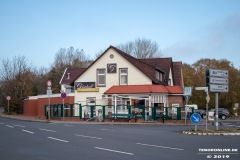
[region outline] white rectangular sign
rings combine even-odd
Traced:
[[[47,90],[47,95],[52,95],[52,90]]]
[[[208,92],[208,87],[195,87],[195,90],[203,90],[207,92]]]
[[[229,89],[228,85],[221,85],[213,84],[209,84],[209,88],[210,92],[227,92],[229,91],[228,87]]]
[[[211,76],[215,77],[213,76],[218,77],[228,77],[228,71],[227,70],[223,70],[209,69],[209,76]]]
[[[216,84],[223,84],[227,85],[228,83],[228,78],[212,77],[209,77],[209,83]]]

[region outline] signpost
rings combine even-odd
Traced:
[[[185,110],[185,125],[187,122],[187,112],[186,105],[187,105],[191,95],[192,95],[192,87],[184,87],[184,96],[186,101]]]
[[[201,115],[197,113],[195,113],[191,115],[190,119],[193,124],[195,124],[195,131],[197,131],[197,123],[198,125],[201,121]]]
[[[210,92],[215,92],[215,109],[216,113],[215,118],[215,122],[216,130],[218,130],[219,121],[218,112],[218,94],[221,92],[225,92],[225,93],[229,91],[228,80],[228,75],[229,75],[227,70],[222,70],[212,69],[208,69],[210,70],[206,70],[206,86],[208,86]]]
[[[47,108],[48,120],[50,120],[50,109],[51,111],[50,106],[50,95],[52,95],[52,89],[51,91],[52,81],[51,80],[47,80],[46,85],[47,83],[47,90],[48,100],[49,104]]]
[[[208,87],[196,87],[195,90],[204,90],[205,91],[207,95],[206,98],[206,131],[208,128],[208,123],[207,125],[208,115],[208,104],[210,100],[209,94]]]
[[[10,95],[9,97],[8,95],[6,98],[8,102],[8,115],[9,113],[9,102],[11,99]]]
[[[64,92],[62,92],[61,95],[61,97],[63,101],[63,121],[64,119],[64,115],[65,111],[64,100],[67,96],[68,95]]]

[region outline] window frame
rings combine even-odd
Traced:
[[[106,87],[106,69],[104,68],[98,68],[96,72],[97,78],[97,86],[100,87]],[[99,84],[100,80],[99,81],[99,76],[104,76],[104,84]],[[103,73],[99,73],[100,70],[104,70],[104,75]]]
[[[128,85],[128,68],[119,68],[119,85]],[[122,83],[121,78],[122,76],[126,76],[126,83]],[[123,74],[122,75],[121,70],[126,70],[127,72]]]

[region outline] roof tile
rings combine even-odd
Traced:
[[[123,85],[119,86],[113,86],[107,90],[104,94],[132,94],[149,93],[161,93],[178,94],[183,94],[183,90],[182,87],[178,86],[172,86],[154,85]]]

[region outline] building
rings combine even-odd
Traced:
[[[62,91],[69,93],[74,94],[74,99],[75,109],[74,116],[79,116],[79,114],[90,117],[90,113],[97,116],[102,112],[102,106],[107,106],[107,109],[104,110],[104,114],[110,116],[117,113],[122,115],[129,113],[129,106],[132,106],[130,110],[133,111],[142,112],[142,108],[136,106],[145,106],[146,111],[144,111],[145,119],[152,114],[152,107],[157,106],[163,110],[165,107],[174,106],[176,107],[183,106],[183,90],[184,86],[182,68],[182,62],[173,62],[171,58],[162,58],[140,59],[135,58],[112,46],[111,46],[103,53],[87,68],[67,68],[62,77],[60,82]],[[83,112],[79,112],[78,104],[81,104]],[[170,112],[176,112],[177,108],[172,108]],[[95,106],[94,111],[91,112],[91,106]]]

